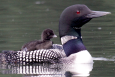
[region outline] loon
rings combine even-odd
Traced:
[[[50,49],[52,47],[53,43],[50,39],[54,37],[58,37],[54,34],[53,30],[49,29],[45,29],[42,33],[41,36],[41,40],[37,40],[29,42],[22,46],[21,51],[32,51],[42,49]]]
[[[81,35],[81,27],[88,22],[93,18],[95,18],[100,17],[105,15],[110,14],[110,12],[98,11],[94,11],[89,9],[86,5],[82,4],[77,4],[70,6],[65,9],[62,13],[59,20],[59,35],[61,40],[62,46],[57,44],[53,44],[53,45],[52,49],[42,49],[31,51],[15,51],[17,52],[12,51],[2,52],[2,62],[14,63],[24,63],[24,62],[29,64],[30,63],[40,63],[44,62],[55,63],[59,62],[62,63],[69,63],[67,62],[76,63],[93,63],[93,61],[92,57],[88,51],[87,50],[83,43]]]

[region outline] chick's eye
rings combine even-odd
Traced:
[[[78,14],[80,14],[80,11],[75,12]]]

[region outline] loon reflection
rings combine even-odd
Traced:
[[[55,64],[48,64],[50,65],[46,64],[37,64],[39,63],[32,65],[0,65],[0,68],[6,70],[0,70],[2,71],[0,73],[5,74],[22,74],[25,76],[23,77],[28,77],[26,76],[31,77],[31,76],[34,77],[40,77],[38,76],[43,77],[45,76],[50,77],[58,77],[56,76],[61,77],[65,77],[80,76],[85,76],[85,77],[89,76],[91,71],[92,71],[93,67],[93,64],[79,64],[75,65],[73,64],[69,65]],[[7,69],[9,70],[7,70],[5,69]]]

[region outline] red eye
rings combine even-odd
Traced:
[[[80,14],[80,11],[75,12],[78,14]]]

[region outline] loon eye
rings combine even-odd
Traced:
[[[79,14],[80,14],[80,11],[78,9],[76,13]]]

